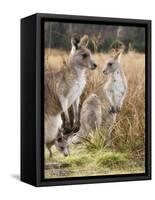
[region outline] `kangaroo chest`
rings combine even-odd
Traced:
[[[73,81],[70,89],[68,94],[66,98],[68,99],[68,104],[69,108],[72,103],[73,105],[73,103],[82,93],[84,89],[86,82],[85,76],[84,75],[80,77],[78,77],[78,79]]]
[[[123,80],[113,80],[111,84],[112,93],[113,92],[117,94],[123,94],[125,91],[125,86],[123,82]]]
[[[115,98],[116,101],[118,99],[119,102],[124,95],[125,95],[126,87],[125,82],[120,73],[116,73],[114,77],[109,80],[107,89],[108,89],[111,94],[111,96]]]

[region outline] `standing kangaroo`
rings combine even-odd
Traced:
[[[85,73],[86,69],[94,70],[97,66],[94,61],[92,57],[91,53],[87,46],[89,39],[87,35],[85,35],[79,40],[75,35],[71,40],[72,48],[70,53],[69,58],[68,66],[62,70],[58,72],[48,71],[45,74],[45,97],[44,101],[45,117],[45,143],[49,150],[53,143],[56,138],[58,133],[58,129],[61,128],[62,122],[61,116],[62,112],[64,112],[66,120],[65,126],[70,126],[70,121],[68,112],[68,108],[73,104],[74,118],[74,127],[76,127],[79,121],[79,116],[78,112],[79,108],[79,98],[83,91],[86,83],[86,78]]]
[[[120,63],[121,56],[122,52],[120,51],[118,52],[117,52],[115,56],[109,59],[108,60],[103,70],[103,72],[105,75],[109,75],[109,77],[107,81],[104,86],[104,94],[108,101],[108,106],[103,109],[103,126],[109,129],[108,140],[108,144],[111,145],[112,139],[112,132],[111,128],[116,119],[116,114],[121,111],[121,108],[127,92],[127,82],[124,74],[121,68]]]
[[[76,133],[74,137],[73,135],[72,142],[74,144],[76,144],[81,143],[82,139],[83,139],[87,138],[91,131],[95,130],[100,128],[102,120],[102,113],[101,106],[101,102],[99,98],[96,94],[92,94],[88,96],[83,103],[81,110],[81,114],[80,112],[81,117],[80,122],[81,126],[79,132]]]

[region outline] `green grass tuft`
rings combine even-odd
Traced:
[[[89,159],[89,155],[84,155],[86,154],[82,155],[84,154],[80,155],[81,154],[77,155],[73,155],[66,157],[68,158],[66,158],[62,160],[68,163],[72,166],[80,166],[86,163],[87,162],[89,162],[90,158]]]
[[[112,168],[121,167],[123,168],[127,163],[128,159],[127,161],[127,155],[123,153],[115,152],[103,152],[103,154],[99,155],[97,159],[97,163],[99,166]]]

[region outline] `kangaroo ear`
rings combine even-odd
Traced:
[[[114,57],[116,53],[116,51],[113,47],[112,49],[110,49],[108,53],[109,53],[110,57]]]
[[[121,58],[122,52],[123,51],[119,51],[119,53],[118,51],[114,57],[114,60],[118,61],[119,63]]]
[[[64,127],[63,129],[62,127],[57,130],[61,133],[65,132],[64,131]]]
[[[80,43],[79,45],[85,47],[88,45],[89,39],[88,35],[85,35],[81,38]]]
[[[80,40],[79,36],[77,34],[73,34],[71,40],[72,47],[76,48],[77,49],[78,49]]]

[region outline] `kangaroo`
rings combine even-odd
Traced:
[[[80,122],[81,126],[79,132],[77,132],[75,136],[72,137],[72,142],[73,144],[77,144],[82,142],[82,139],[84,139],[88,137],[89,133],[93,130],[99,129],[101,125],[102,119],[101,102],[99,98],[96,94],[90,94],[85,100],[82,105],[81,112],[81,117]]]
[[[85,73],[87,68],[92,70],[96,68],[97,66],[95,62],[92,57],[90,50],[86,47],[89,41],[88,35],[84,35],[80,40],[74,35],[71,40],[72,48],[69,57],[68,66],[60,71],[56,72],[49,70],[45,73],[45,80],[44,84],[45,92],[44,100],[45,120],[45,144],[52,144],[55,140],[58,134],[58,129],[61,128],[62,122],[61,116],[62,112],[64,112],[66,120],[65,128],[70,126],[70,121],[68,112],[68,108],[73,104],[74,118],[74,127],[78,126],[79,122],[79,98],[83,91],[86,83],[86,78]]]
[[[109,106],[103,108],[103,126],[109,129],[108,141],[109,145],[111,143],[112,135],[111,136],[112,133],[111,128],[116,119],[116,117],[117,113],[121,111],[121,108],[123,104],[123,102],[126,96],[127,90],[127,82],[124,74],[122,70],[120,65],[120,61],[122,53],[122,51],[120,51],[116,53],[115,56],[109,59],[108,60],[103,70],[104,75],[109,75],[108,79],[104,86],[104,93],[107,100]]]
[[[59,129],[58,132],[57,136],[55,140],[52,141],[54,142],[47,143],[46,146],[49,152],[49,156],[51,159],[52,155],[52,151],[51,148],[54,144],[56,148],[56,149],[64,155],[65,157],[69,155],[70,154],[69,151],[69,146],[68,139],[69,135],[64,135],[64,131],[63,129]]]

